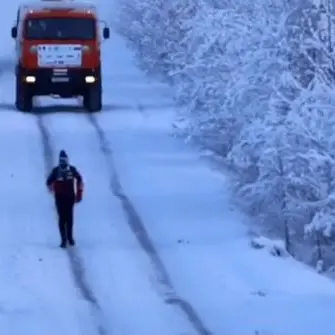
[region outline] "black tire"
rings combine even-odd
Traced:
[[[30,112],[33,108],[33,97],[30,91],[30,89],[27,85],[20,81],[20,77],[16,75],[16,86],[15,105],[17,110],[25,112]]]
[[[98,83],[89,87],[84,95],[83,102],[85,109],[86,109],[90,112],[98,112],[102,110],[102,92],[101,85],[102,84]]]

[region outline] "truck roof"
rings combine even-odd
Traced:
[[[56,10],[61,9],[59,10],[66,9],[72,10],[75,12],[97,14],[97,10],[95,5],[89,2],[78,1],[53,1],[47,0],[49,1],[37,1],[24,3],[20,5],[19,10],[19,15],[21,20],[29,13],[31,14],[35,12],[40,13],[44,11],[48,12],[49,11]]]

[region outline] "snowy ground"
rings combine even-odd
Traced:
[[[203,335],[207,334],[252,335],[258,333],[264,335],[334,335],[335,327],[332,318],[335,307],[335,284],[292,259],[274,257],[264,250],[250,249],[243,217],[230,206],[224,176],[214,171],[187,145],[169,135],[174,109],[162,85],[150,83],[135,67],[130,53],[119,36],[112,35],[112,40],[104,45],[106,111],[93,117],[67,107],[42,109],[39,116],[20,114],[13,109],[13,76],[6,72],[2,73],[0,126],[1,172],[4,180],[0,192],[1,201],[0,214],[1,225],[0,244],[0,334],[13,335],[93,335],[97,334],[120,335]],[[78,246],[68,253],[58,249],[59,238],[51,198],[44,185],[45,172],[55,163],[59,149],[67,149],[71,160],[83,173],[86,184],[84,201],[76,208],[76,234]],[[12,46],[9,42],[3,58],[7,58]],[[100,3],[107,15],[109,4]]]

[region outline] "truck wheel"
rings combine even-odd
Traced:
[[[27,112],[31,111],[33,107],[33,97],[29,89],[25,84],[21,82],[19,77],[17,75],[16,78],[16,90],[15,105],[17,110]]]
[[[102,93],[101,84],[97,84],[88,88],[88,89],[84,95],[83,104],[84,102],[84,107],[90,112],[97,112],[101,111],[102,107]]]

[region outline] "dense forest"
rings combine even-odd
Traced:
[[[255,227],[267,236],[280,238],[284,241],[288,252],[298,259],[317,267],[319,271],[332,272],[335,264],[335,113],[333,36],[333,17],[331,8],[305,0],[263,1],[227,0],[126,0],[120,5],[117,26],[136,53],[142,69],[150,75],[169,84],[173,90],[178,107],[178,117],[184,120],[177,132],[187,135],[196,143],[211,150],[222,157],[232,174],[232,185],[236,201],[253,219]]]

